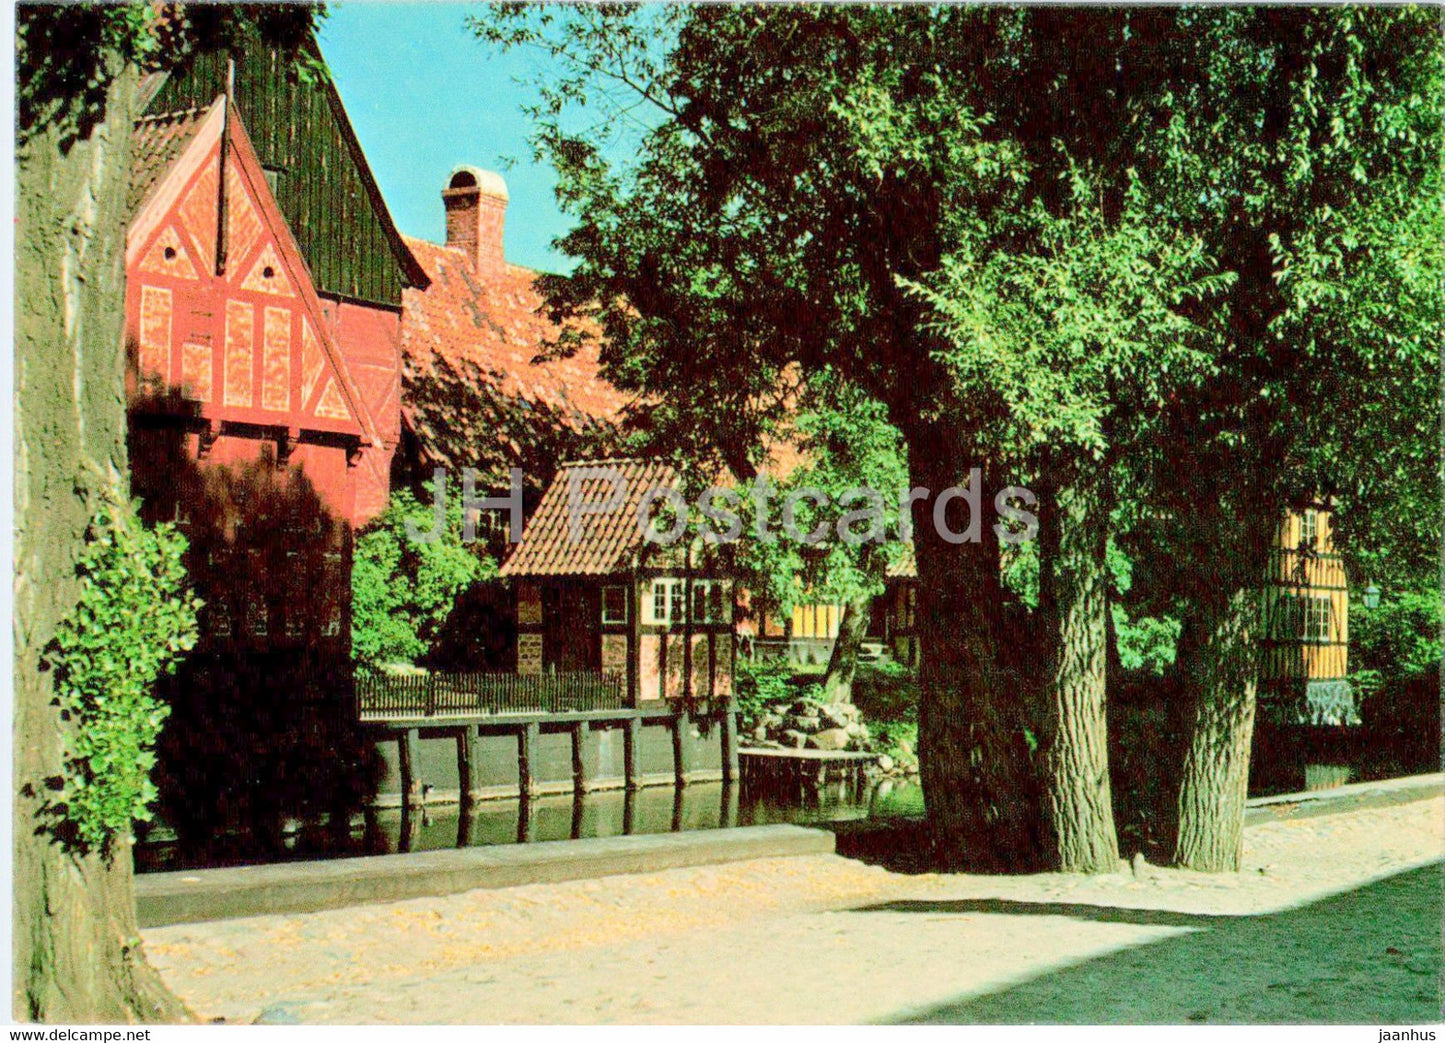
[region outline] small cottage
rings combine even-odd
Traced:
[[[514,582],[517,628],[516,666],[519,673],[598,672],[625,676],[632,704],[662,699],[721,700],[731,696],[736,649],[733,579],[699,547],[650,543],[643,534],[658,490],[678,488],[678,474],[669,464],[635,458],[563,463],[499,573]]]

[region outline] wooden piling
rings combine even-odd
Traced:
[[[740,781],[736,709],[730,702],[721,715],[721,750],[723,782],[732,783]]]
[[[464,726],[458,730],[456,738],[457,747],[460,802],[463,807],[468,807],[479,800],[481,791],[481,769],[480,732],[478,726],[474,724]]]
[[[680,711],[672,719],[672,736],[675,783],[678,787],[686,786],[688,779],[687,766],[686,737],[685,730],[689,722],[686,711]]]
[[[534,796],[537,790],[536,768],[537,764],[536,757],[540,733],[540,725],[534,721],[522,725],[518,732],[518,785],[520,795],[525,799]]]
[[[419,776],[419,734],[416,728],[402,730],[398,736],[398,756],[403,802],[407,806],[420,806],[422,802],[423,784]]]
[[[572,766],[574,792],[579,795],[586,793],[588,789],[584,758],[587,729],[585,722],[578,721],[573,723],[570,729]]]
[[[641,789],[641,777],[638,768],[641,722],[638,717],[629,717],[624,723],[624,765],[625,785],[628,790]]]

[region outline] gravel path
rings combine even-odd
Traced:
[[[1140,876],[903,876],[836,856],[779,859],[490,891],[317,913],[165,927],[145,932],[147,953],[173,987],[202,1018],[338,1023],[848,1023],[911,1020],[969,1022],[1312,1022],[1403,1023],[1439,1021],[1445,798],[1387,808],[1250,826],[1243,872],[1220,877],[1149,868]]]

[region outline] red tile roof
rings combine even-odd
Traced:
[[[523,463],[539,441],[561,434],[577,434],[617,424],[629,399],[601,377],[596,344],[588,344],[571,357],[544,361],[537,358],[561,331],[541,311],[543,303],[532,271],[509,264],[501,272],[478,279],[465,255],[456,249],[408,237],[404,240],[431,279],[429,288],[405,290],[402,330],[403,376],[403,414],[430,463],[448,466],[485,465],[496,461],[497,450],[513,464]]]
[[[180,111],[144,117],[135,122],[132,143],[132,167],[127,202],[127,214],[132,216],[138,213],[151,191],[181,155],[203,121],[209,109],[188,109]]]
[[[678,488],[679,477],[673,466],[657,460],[615,459],[566,463],[561,466],[525,528],[523,536],[499,571],[502,576],[599,576],[619,573],[630,567],[633,556],[646,548],[636,516],[641,499],[654,488]],[[579,504],[608,504],[617,487],[610,478],[622,479],[616,507],[596,513],[577,513],[575,528],[569,521],[569,500],[574,483],[579,483]]]

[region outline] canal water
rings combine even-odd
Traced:
[[[798,791],[744,792],[743,787],[715,782],[694,783],[680,789],[669,786],[653,786],[634,791],[604,790],[577,797],[563,795],[481,801],[464,814],[458,804],[431,804],[417,809],[379,808],[354,818],[349,839],[340,839],[330,829],[296,830],[287,834],[285,858],[308,859],[438,850],[461,847],[661,833],[783,823],[812,824],[917,816],[923,813],[922,793],[918,783],[887,779],[859,786],[839,781],[799,797]],[[162,836],[154,836],[135,847],[136,871],[147,872],[196,867]]]
[[[284,850],[262,858],[237,852],[186,855],[159,829],[134,847],[137,871],[148,872],[258,861],[318,859],[492,845],[714,829],[781,823],[821,825],[860,820],[886,821],[923,815],[923,797],[918,782],[886,779],[870,783],[832,782],[817,791],[793,788],[753,790],[721,783],[693,783],[679,790],[663,784],[629,792],[620,789],[595,791],[576,799],[572,795],[540,796],[524,802],[514,798],[480,801],[465,816],[458,804],[435,803],[419,809],[379,808],[354,817],[344,836],[326,827],[288,830],[283,839]],[[1422,753],[1367,744],[1347,735],[1345,743],[1335,737],[1268,744],[1253,757],[1250,796],[1325,789],[1341,785],[1438,770],[1438,761]]]

